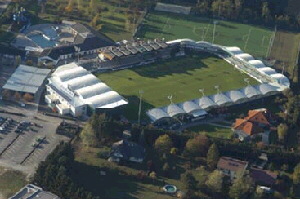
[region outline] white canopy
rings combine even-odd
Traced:
[[[253,56],[249,55],[251,54],[244,53],[242,54],[238,54],[235,56],[239,58],[239,59],[247,61],[254,60]]]
[[[245,100],[246,98],[247,100],[247,96],[242,92],[238,90],[232,90],[234,91],[229,91],[224,94],[235,103],[241,101]]]
[[[266,67],[266,65],[260,60],[250,60],[249,63],[255,67],[256,69],[257,67],[257,69]]]
[[[250,98],[261,95],[262,93],[258,90],[252,86],[248,86],[243,89],[242,90],[243,94],[247,96],[249,98]]]
[[[211,96],[211,98],[214,102],[216,104],[220,106],[226,105],[232,103],[232,101],[225,95],[221,93],[219,94],[218,94]]]

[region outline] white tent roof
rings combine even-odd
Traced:
[[[290,84],[289,79],[282,74],[280,73],[274,73],[276,74],[272,74],[271,76],[274,80],[275,78],[277,82],[282,85],[290,87],[289,86]]]
[[[278,87],[270,85],[271,84],[268,84],[264,83],[266,84],[262,84],[258,86],[257,85],[257,89],[264,95],[274,92],[279,92],[280,90]]]
[[[58,89],[61,94],[68,93],[74,93],[73,97],[68,99],[70,104],[74,104],[74,106],[80,106],[84,104],[88,104],[95,108],[114,108],[128,103],[125,99],[116,92],[111,90],[112,89],[105,84],[101,83],[99,79],[85,69],[74,63],[61,66],[53,73],[51,78],[49,79],[50,85],[53,84]]]
[[[111,88],[106,85],[107,84],[102,83],[99,83],[95,84],[91,86],[88,86],[77,90],[75,91],[85,99],[89,98],[95,95],[99,95],[103,93],[105,93],[112,90],[111,89]]]
[[[189,113],[193,111],[201,109],[199,105],[196,104],[192,101],[189,101],[182,103],[178,105],[181,109],[182,109],[187,113]]]
[[[263,73],[267,75],[275,74],[277,72],[275,70],[269,67],[264,67],[262,68],[258,68],[258,71]]]
[[[203,96],[202,98],[194,100],[195,103],[199,105],[202,109],[207,109],[213,107],[218,105],[212,101],[214,100],[212,100],[208,97],[207,96]]]
[[[266,67],[266,65],[260,60],[250,60],[249,63],[255,67],[256,69],[257,67],[257,69]]]
[[[225,47],[225,49],[233,54],[238,55],[239,54],[243,54],[243,51],[238,47]]]
[[[182,114],[186,112],[177,105],[175,104],[170,104],[170,105],[164,108],[164,111],[170,116],[168,117],[172,117],[178,114]]]
[[[252,86],[249,86],[245,87],[245,88],[241,90],[248,98],[251,98],[255,96],[261,95],[262,93],[258,90]]]
[[[232,90],[234,91],[229,91],[225,93],[226,96],[234,102],[236,102],[240,100],[247,99],[247,96],[242,92],[238,90]]]
[[[244,54],[239,54],[235,56],[238,57],[240,59],[247,61],[254,60],[253,56],[249,55],[251,54],[243,53]]]
[[[149,116],[152,121],[156,121],[162,118],[170,117],[169,116],[162,108],[155,108],[153,109],[149,109],[151,110],[147,111],[147,115]]]
[[[220,94],[212,95],[211,98],[216,104],[220,106],[230,103],[232,103],[232,101],[225,95],[221,93]]]

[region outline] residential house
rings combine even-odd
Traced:
[[[218,170],[222,171],[222,173],[226,176],[230,177],[231,181],[232,180],[236,177],[237,173],[239,173],[243,174],[247,168],[249,163],[247,161],[243,161],[229,157],[221,157],[218,162],[217,167]]]
[[[110,156],[109,161],[118,162],[122,161],[120,160],[127,161],[135,162],[139,163],[143,162],[143,161],[145,157],[145,149],[141,146],[133,142],[128,141],[127,139],[123,139],[123,140],[117,142],[113,144]]]
[[[258,109],[254,110],[249,110],[248,115],[247,117],[241,118],[236,119],[232,129],[233,130],[235,135],[242,141],[244,141],[248,140],[252,137],[259,135],[263,136],[262,137],[262,141],[266,144],[268,144],[268,136],[272,129],[273,131],[274,129],[271,123],[272,118],[266,109]]]
[[[250,171],[250,176],[257,185],[262,186],[272,187],[275,183],[277,178],[277,174],[273,173],[272,171],[259,169],[257,168],[251,168]]]

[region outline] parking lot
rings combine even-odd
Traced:
[[[10,112],[8,113],[0,113],[0,166],[8,167],[13,169],[22,171],[27,174],[32,175],[40,162],[44,160],[61,141],[69,141],[70,138],[65,136],[56,134],[56,128],[62,121],[62,119],[48,116],[38,112],[36,108],[23,108],[16,105],[8,104],[1,104],[0,110]],[[22,116],[16,115],[11,113],[20,113],[25,114]]]

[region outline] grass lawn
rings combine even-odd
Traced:
[[[1,195],[5,198],[7,198],[13,195],[28,183],[25,179],[25,175],[17,171],[7,170],[1,167],[0,168],[0,197],[1,199]]]
[[[139,30],[137,37],[144,38],[164,38],[167,40],[172,40],[180,38],[189,38],[198,41],[202,40],[205,41],[212,42],[213,38],[213,31],[214,27],[212,19],[202,18],[190,15],[188,16],[169,13],[157,12],[151,12],[145,17],[143,26]],[[229,46],[237,46],[246,52],[259,57],[267,56],[266,55],[270,39],[274,33],[270,30],[265,28],[257,27],[252,25],[242,24],[226,21],[218,20],[215,31],[215,39],[214,43]]]
[[[172,94],[174,103],[178,103],[193,99],[199,98],[201,95],[199,92],[200,87],[204,89],[206,95],[216,94],[214,86],[219,84],[221,91],[226,91],[234,89],[238,89],[246,86],[244,80],[247,75],[241,73],[232,66],[223,60],[204,53],[203,55],[188,56],[174,59],[159,63],[117,71],[99,74],[98,75],[99,79],[104,82],[114,90],[118,92],[129,100],[129,104],[125,108],[125,115],[131,120],[136,120],[137,116],[139,99],[139,90],[143,90],[143,112],[151,108],[165,106],[170,103],[167,96]],[[257,80],[251,79],[251,84],[258,84]]]
[[[230,128],[226,128],[217,126],[215,126],[208,124],[202,124],[197,126],[188,128],[187,130],[202,134],[204,134],[210,137],[213,137],[227,139],[231,139],[231,138],[233,134],[232,130]]]
[[[137,179],[136,176],[139,172],[146,169],[146,163],[129,166],[119,166],[104,159],[98,157],[99,152],[101,152],[102,148],[90,148],[88,149],[80,149],[76,150],[75,159],[76,161],[73,167],[72,175],[74,180],[88,190],[97,195],[101,195],[105,198],[114,199],[136,199],[140,198],[155,199],[169,199],[174,198],[169,195],[166,195],[161,189],[166,183],[173,184],[182,190],[182,185],[179,179],[168,179],[160,177],[156,180],[144,181],[146,180]],[[105,176],[100,175],[101,170],[107,171]]]

